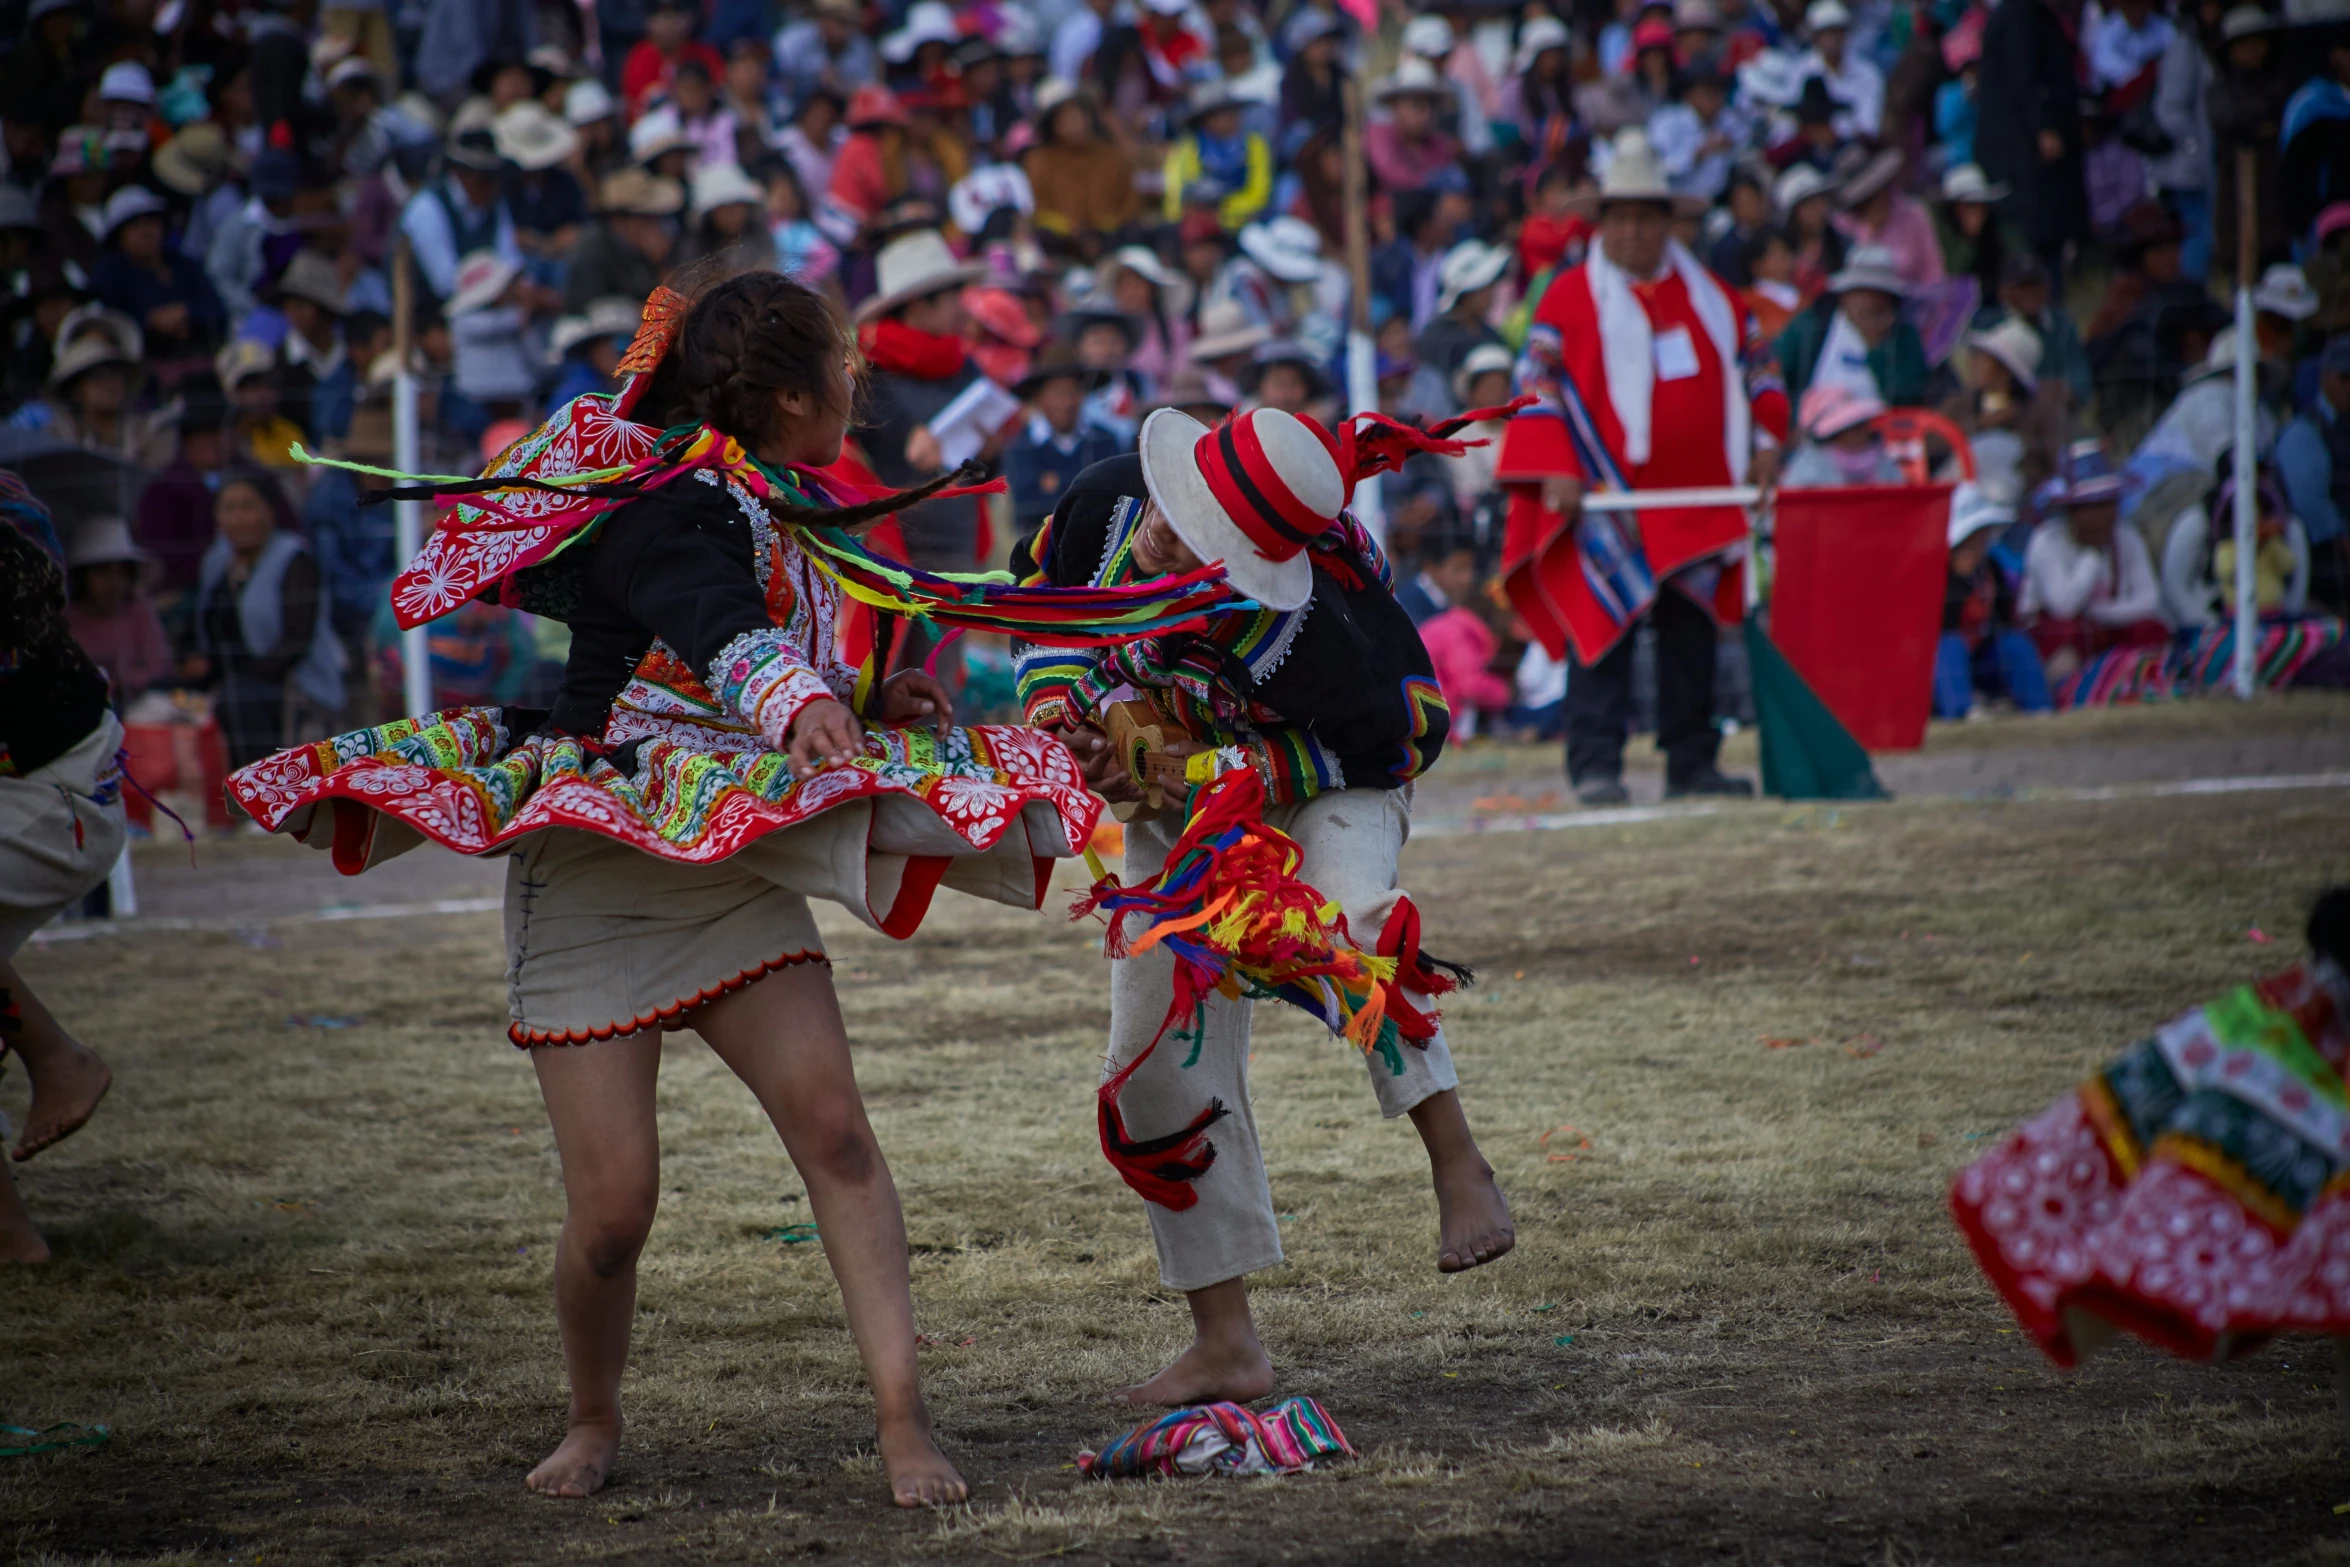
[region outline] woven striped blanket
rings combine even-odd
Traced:
[[[2234,650],[2233,625],[2222,623],[2179,634],[2162,646],[2118,649],[2094,657],[2053,690],[2058,710],[2172,700],[2226,687],[2232,677]],[[2340,619],[2315,616],[2263,622],[2255,652],[2255,679],[2262,689],[2285,687],[2308,664],[2343,640],[2345,627]]]

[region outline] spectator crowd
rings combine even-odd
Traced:
[[[993,565],[1089,463],[1131,449],[1146,414],[1169,405],[1210,421],[1250,405],[1334,417],[1349,406],[1347,324],[1367,320],[1376,410],[1416,422],[1509,402],[1544,290],[1595,247],[1601,189],[1616,158],[1652,159],[1669,185],[1672,232],[1743,305],[1794,411],[1780,478],[1789,487],[1969,480],[1956,496],[1936,711],[1956,717],[1989,698],[2044,709],[2112,653],[2191,640],[2233,612],[2233,370],[2248,355],[2259,373],[2257,607],[2273,623],[2332,627],[2350,607],[2350,2],[2156,0],[1441,0],[1429,7],[1309,0],[13,0],[0,7],[0,278],[10,351],[0,375],[0,467],[116,478],[117,506],[66,507],[73,626],[126,707],[201,691],[235,762],[397,710],[400,647],[388,611],[393,508],[360,504],[387,477],[300,463],[296,449],[390,467],[396,307],[410,277],[427,471],[471,471],[565,400],[609,390],[648,293],[664,281],[774,266],[833,296],[854,327],[867,378],[851,461],[895,486],[977,457],[1009,479],[1008,505],[937,501],[903,515],[891,546],[938,570]],[[1494,446],[1420,457],[1376,480],[1387,548],[1456,711],[1455,728],[1557,733],[1567,667],[1527,636],[1494,586],[1507,506]],[[563,631],[476,605],[433,626],[434,685],[444,701],[544,701]],[[2240,169],[2255,181],[2254,340],[2230,327]],[[1368,267],[1349,265],[1349,106],[1360,115]],[[971,646],[964,674],[980,704],[1009,693],[1001,655]],[[1934,416],[1922,466],[1887,444],[1888,421],[1911,409]]]

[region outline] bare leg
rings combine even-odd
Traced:
[[[0,1163],[0,1265],[46,1263],[50,1258],[49,1248],[31,1220],[16,1189],[12,1175],[4,1163]]]
[[[929,1416],[919,1389],[906,1236],[900,1200],[861,1101],[828,968],[812,964],[785,969],[700,1010],[693,1026],[766,1108],[805,1184],[825,1253],[842,1293],[844,1308],[875,1396],[878,1444],[894,1499],[901,1507],[952,1505],[967,1499],[968,1485],[935,1445]]]
[[[1439,1271],[1458,1272],[1493,1261],[1514,1248],[1514,1228],[1508,1205],[1472,1136],[1456,1091],[1447,1089],[1423,1100],[1408,1112],[1429,1155],[1440,1214]]]
[[[85,1125],[111,1084],[111,1072],[100,1057],[66,1033],[7,959],[0,959],[0,1046],[21,1057],[32,1086],[32,1102],[12,1157],[22,1162]]]
[[[1269,1394],[1275,1383],[1274,1368],[1258,1337],[1250,1310],[1246,1278],[1233,1278],[1186,1294],[1196,1328],[1193,1345],[1150,1381],[1113,1393],[1114,1403],[1173,1407],[1221,1401],[1246,1403]]]
[[[573,1498],[589,1496],[610,1478],[621,1434],[619,1395],[636,1301],[636,1263],[656,1212],[660,1155],[653,1103],[662,1041],[657,1029],[583,1046],[546,1046],[532,1053],[562,1163],[567,1209],[555,1264],[555,1299],[570,1393],[566,1438],[529,1476],[525,1484],[544,1495]]]

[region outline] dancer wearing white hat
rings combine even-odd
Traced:
[[[1028,721],[1066,736],[1098,793],[1143,806],[1126,824],[1126,886],[1158,876],[1186,829],[1184,807],[1158,808],[1194,785],[1247,769],[1263,787],[1264,823],[1289,835],[1303,853],[1295,875],[1344,909],[1354,941],[1397,956],[1403,973],[1420,975],[1416,912],[1395,881],[1413,780],[1441,751],[1449,720],[1425,647],[1393,593],[1385,557],[1345,511],[1355,480],[1416,448],[1458,452],[1459,444],[1382,426],[1336,434],[1279,410],[1254,409],[1211,428],[1170,407],[1145,422],[1138,454],[1099,463],[1076,478],[1045,528],[1015,552],[1014,569],[1058,585],[1109,584],[1218,563],[1253,606],[1218,616],[1206,630],[1089,654],[1022,646],[1016,657]],[[1248,1097],[1250,1002],[1210,995],[1181,1027],[1185,1048],[1154,1049],[1172,1017],[1176,964],[1163,943],[1113,963],[1110,1057],[1101,1106],[1105,1154],[1146,1202],[1164,1284],[1188,1293],[1196,1340],[1169,1368],[1119,1395],[1130,1402],[1172,1405],[1263,1396],[1275,1380],[1249,1311],[1246,1274],[1281,1262],[1283,1250]],[[1514,1244],[1509,1211],[1467,1127],[1444,1034],[1428,1016],[1423,1032],[1365,1055],[1384,1116],[1410,1115],[1429,1153],[1440,1207],[1439,1268],[1453,1272],[1494,1260]],[[1122,728],[1112,698],[1132,686],[1167,740],[1137,752],[1107,737]]]
[[[1622,755],[1629,727],[1633,626],[1646,617],[1656,628],[1659,665],[1658,744],[1665,753],[1667,794],[1747,794],[1753,785],[1719,773],[1713,707],[1717,614],[1738,602],[1734,554],[1747,534],[1743,509],[1725,506],[1645,511],[1633,523],[1583,512],[1585,489],[1666,489],[1769,482],[1786,429],[1786,392],[1765,373],[1759,339],[1742,301],[1670,235],[1673,191],[1643,132],[1621,133],[1600,190],[1600,240],[1581,264],[1557,275],[1538,304],[1526,351],[1534,370],[1521,387],[1539,400],[1510,423],[1496,477],[1512,488],[1504,550],[1505,581],[1513,603],[1554,657],[1574,658],[1567,700],[1567,765],[1579,799],[1594,806],[1623,804]]]

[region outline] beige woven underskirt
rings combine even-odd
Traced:
[[[1016,906],[1034,907],[1042,893],[1029,833],[1019,822],[985,855],[964,851],[946,860],[943,871],[907,854],[937,854],[953,841],[927,812],[880,810],[861,800],[759,839],[717,864],[693,865],[667,860],[588,832],[560,828],[536,835],[510,856],[504,906],[511,1038],[517,1045],[580,1044],[658,1027],[687,1028],[691,1011],[783,967],[827,960],[808,898],[837,901],[870,926],[887,929],[899,904],[927,905],[931,874],[937,885]]]
[[[23,777],[0,778],[0,958],[11,958],[35,932],[106,879],[123,847],[126,829],[118,786],[103,800],[94,797],[98,778],[108,772],[124,741],[120,722],[111,713],[73,749]]]

